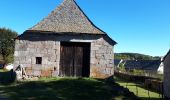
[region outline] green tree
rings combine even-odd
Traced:
[[[138,75],[144,75],[144,70],[134,69],[133,70],[133,74]]]
[[[18,34],[16,33],[18,32],[13,31],[13,30],[5,28],[0,28],[0,54],[2,55],[4,62],[8,63],[13,62],[13,58],[14,50],[15,43],[14,38],[16,38]]]
[[[120,63],[119,68],[120,71],[122,72],[126,72],[126,70],[124,64],[125,63]]]
[[[159,57],[155,57],[147,55],[136,53],[115,53],[114,59],[115,58],[116,59],[120,59],[133,60],[158,60],[161,58]]]

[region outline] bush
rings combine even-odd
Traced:
[[[18,33],[10,29],[4,28],[0,28],[0,54],[2,57],[4,62],[5,60],[6,63],[10,63],[13,62],[13,58],[14,50],[15,43],[14,38],[16,38],[18,34],[16,34]]]
[[[133,72],[134,75],[144,75],[144,71],[142,70],[134,69]]]
[[[16,74],[11,70],[12,71],[8,71],[0,72],[0,83],[6,83],[4,84],[14,82],[16,78]]]
[[[123,72],[127,72],[126,71],[125,67],[123,63],[120,63],[119,67],[119,71]]]

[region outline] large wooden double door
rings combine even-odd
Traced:
[[[69,42],[61,42],[60,53],[60,76],[64,76],[81,77],[89,77],[90,71],[90,43],[85,43]]]

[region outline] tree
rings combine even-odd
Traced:
[[[126,70],[124,64],[125,63],[120,63],[119,68],[120,71],[122,72],[126,72]]]
[[[16,38],[18,34],[16,34],[18,33],[10,29],[4,28],[0,28],[0,54],[2,55],[4,62],[9,63],[13,61],[14,48],[15,44],[14,38]]]
[[[155,57],[147,55],[136,53],[115,53],[115,59],[120,59],[133,60],[158,60],[161,58],[159,57]]]

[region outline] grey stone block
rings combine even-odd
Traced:
[[[33,73],[33,75],[38,77],[41,76],[41,70],[34,70]]]
[[[55,77],[59,76],[59,71],[53,71],[52,73],[52,77]]]
[[[91,58],[91,64],[95,64],[96,62],[96,58]]]

